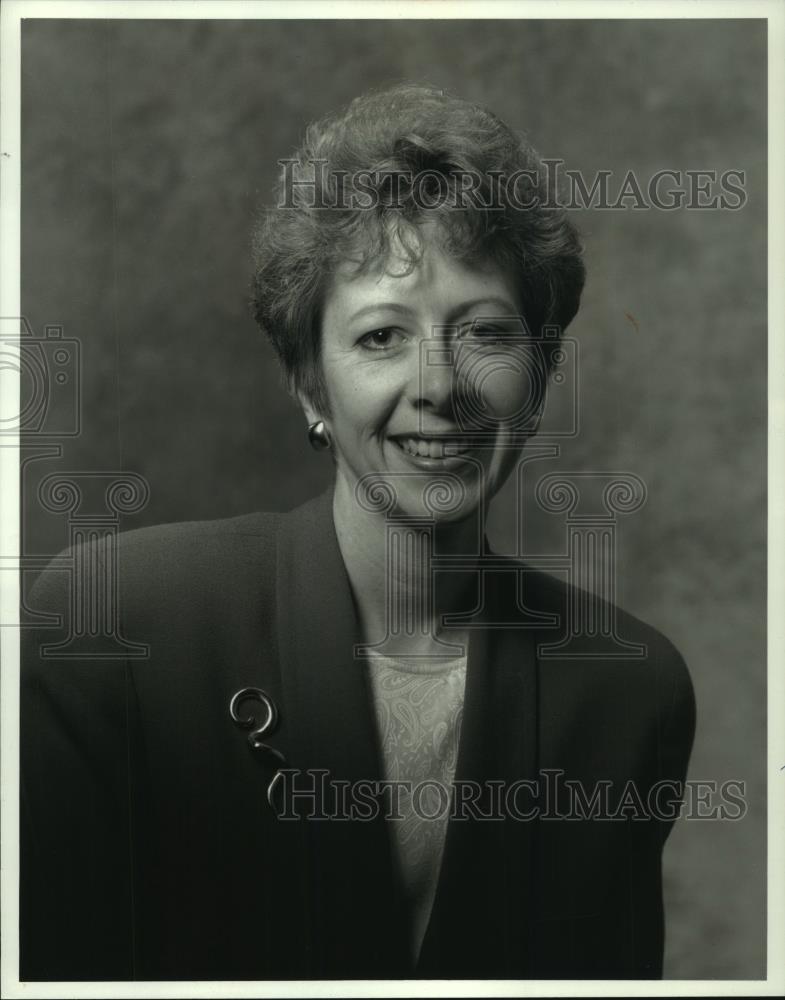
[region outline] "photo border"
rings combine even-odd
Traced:
[[[0,316],[20,316],[20,119],[21,21],[26,18],[175,19],[450,19],[471,17],[481,19],[766,19],[768,23],[769,230],[768,291],[769,350],[768,567],[768,808],[767,979],[761,980],[570,981],[506,980],[300,981],[19,983],[18,974],[18,905],[19,629],[12,626],[0,629],[2,664],[0,699],[2,706],[2,972],[0,990],[5,997],[66,997],[451,996],[707,996],[778,995],[785,992],[785,879],[782,844],[785,831],[785,727],[773,723],[785,718],[785,627],[780,609],[785,607],[784,543],[785,539],[785,345],[785,291],[781,277],[785,272],[785,122],[780,115],[785,103],[785,6],[775,0],[757,0],[741,5],[723,0],[640,0],[634,4],[625,0],[553,0],[549,2],[488,2],[461,0],[339,0],[331,3],[302,0],[244,2],[191,0],[83,0],[79,1],[5,0],[0,11],[0,44],[2,48],[2,98],[0,196],[1,259]],[[5,435],[0,452],[0,568],[17,565],[20,550],[19,441]],[[0,606],[3,622],[18,621],[20,591],[18,574],[3,572]],[[19,386],[15,371],[0,369],[0,388],[8,411],[18,408]]]

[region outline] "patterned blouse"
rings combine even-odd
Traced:
[[[427,657],[399,659],[374,654],[368,661],[377,724],[386,780],[402,784],[390,786],[389,811],[395,860],[408,904],[411,920],[411,945],[414,961],[419,954],[435,895],[445,839],[458,751],[466,675],[466,656],[449,660]]]

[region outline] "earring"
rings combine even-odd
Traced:
[[[321,451],[327,449],[331,446],[331,439],[323,421],[320,420],[308,426],[308,438],[311,445],[316,451]]]

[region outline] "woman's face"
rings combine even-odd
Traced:
[[[337,273],[324,303],[322,333],[322,366],[332,413],[325,420],[332,438],[338,480],[345,497],[367,473],[378,474],[395,494],[397,511],[412,515],[432,513],[438,521],[460,520],[473,514],[481,502],[488,502],[506,480],[523,446],[522,415],[532,416],[532,380],[522,359],[521,307],[511,280],[496,267],[464,264],[446,255],[428,235],[420,263],[407,274],[401,257],[393,253],[384,268],[362,274],[347,264]],[[306,406],[309,420],[323,417]]]

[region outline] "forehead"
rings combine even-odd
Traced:
[[[428,310],[448,309],[462,300],[492,298],[507,302],[515,312],[520,307],[512,275],[490,260],[465,261],[446,253],[433,231],[426,230],[417,234],[417,256],[413,258],[408,241],[405,246],[398,237],[392,239],[389,253],[383,258],[361,267],[356,262],[344,261],[336,268],[325,297],[325,317],[359,309],[381,302],[404,300],[410,308]]]

